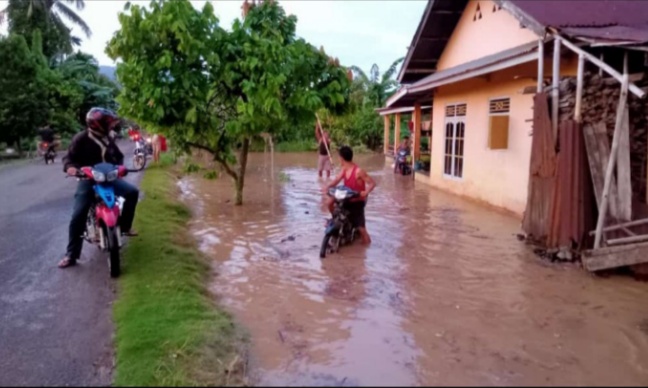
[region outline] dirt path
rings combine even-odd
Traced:
[[[258,383],[273,385],[613,385],[648,385],[648,285],[624,277],[596,278],[573,266],[556,266],[541,262],[516,237],[520,221],[426,187],[390,173],[381,156],[359,158],[380,184],[367,207],[368,226],[375,243],[370,247],[351,246],[323,261],[317,258],[325,217],[314,166],[314,155],[276,155],[274,186],[267,155],[253,155],[252,171],[246,182],[246,204],[240,209],[226,203],[232,196],[229,180],[211,182],[195,177],[180,184],[198,215],[192,227],[204,251],[213,257],[218,274],[213,283],[213,290],[252,334]]]

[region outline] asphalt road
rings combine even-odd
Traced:
[[[105,254],[101,254],[95,246],[85,244],[79,266],[61,270],[56,265],[64,255],[67,242],[68,224],[72,209],[76,180],[64,178],[60,157],[64,154],[60,152],[55,164],[45,165],[42,159],[0,166],[0,386],[83,386],[110,385],[113,365],[111,307],[115,291],[115,282],[110,279]],[[133,144],[123,141],[120,145],[129,166]],[[130,174],[126,179],[137,184],[142,174]]]

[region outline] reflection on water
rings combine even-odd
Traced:
[[[315,169],[315,154],[276,154],[273,167],[268,154],[254,154],[246,181],[245,206],[231,206],[232,190],[230,180],[209,181],[196,177],[181,181],[183,196],[197,214],[191,226],[202,250],[213,258],[218,274],[213,283],[213,290],[251,334],[259,385],[562,385],[648,385],[648,285],[624,278],[596,279],[575,267],[549,265],[538,260],[515,237],[520,221],[427,187],[391,173],[382,156],[364,156],[357,159],[379,183],[367,206],[367,226],[375,242],[369,247],[350,246],[322,261],[318,256],[326,214]]]

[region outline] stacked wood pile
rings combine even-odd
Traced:
[[[584,76],[584,83],[582,102],[582,119],[583,125],[596,125],[604,122],[607,131],[611,145],[615,125],[616,115],[620,92],[620,85],[617,79],[602,77],[596,73],[586,72]],[[646,177],[648,142],[648,101],[643,101],[630,93],[628,102],[630,123],[631,174],[633,197],[641,199],[646,199]],[[559,110],[559,118],[561,122],[573,119],[575,106],[576,81],[575,76],[561,79],[559,90],[560,99]],[[648,85],[648,80],[644,75],[643,79],[631,76],[631,82],[634,81],[640,87]]]

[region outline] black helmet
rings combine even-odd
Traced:
[[[103,135],[108,135],[111,130],[118,124],[120,120],[116,113],[108,109],[95,107],[89,110],[86,116],[86,123],[89,130],[96,133]]]

